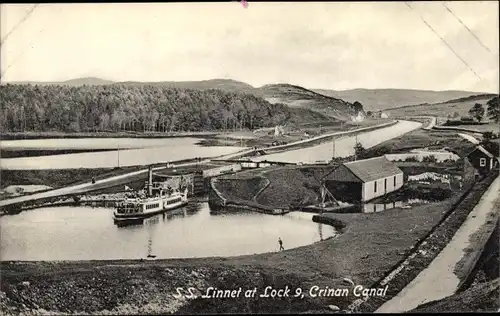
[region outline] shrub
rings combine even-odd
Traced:
[[[422,161],[424,162],[431,163],[435,163],[437,162],[437,158],[433,155],[431,155],[423,157]]]
[[[407,157],[407,158],[403,160],[406,162],[416,162],[420,161],[416,158],[418,157],[413,156],[409,156],[411,157]]]
[[[496,139],[500,136],[499,135],[494,133],[490,131],[488,131],[483,133],[483,140],[486,141],[494,139]]]

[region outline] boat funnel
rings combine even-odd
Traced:
[[[149,166],[148,171],[148,194],[151,198],[152,194],[152,190],[153,182],[152,184],[153,172],[153,167],[151,166]]]

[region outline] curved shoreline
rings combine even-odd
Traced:
[[[326,311],[330,303],[345,309],[354,297],[306,298],[302,300],[279,300],[259,299],[247,306],[248,300],[204,300],[200,298],[183,302],[172,299],[171,295],[176,293],[173,285],[184,286],[229,288],[237,286],[262,289],[266,286],[282,287],[286,284],[301,287],[305,290],[315,286],[335,288],[345,288],[341,280],[347,276],[356,283],[366,286],[379,279],[387,268],[386,260],[389,253],[395,259],[407,257],[402,251],[427,231],[423,228],[407,233],[416,223],[429,221],[429,216],[440,217],[441,212],[432,207],[422,206],[415,216],[408,210],[389,211],[372,214],[331,214],[317,215],[313,221],[339,227],[344,226],[342,234],[326,240],[280,252],[240,256],[179,259],[137,260],[64,261],[54,262],[1,262],[3,275],[2,292],[6,293],[10,307],[16,307],[26,311],[42,309],[56,312],[73,311],[89,313],[101,313],[104,309],[121,313],[148,313],[144,306],[148,300],[159,300],[165,305],[155,312],[172,312],[171,307],[179,305],[178,313],[209,313],[236,310],[258,313],[278,311],[285,312],[289,303],[297,313],[316,310]],[[72,302],[70,295],[81,295],[81,300],[96,302],[90,305],[62,303],[65,307],[56,304],[50,299],[49,295],[54,295],[64,302]],[[126,294],[136,282],[140,282],[141,296],[150,297],[145,301],[136,301],[135,297]],[[386,230],[388,222],[397,224],[397,231]],[[124,303],[132,309],[123,312],[119,309]],[[13,290],[21,287],[24,294],[14,294]],[[29,287],[23,289],[22,282],[29,282]],[[67,291],[69,281],[73,290]],[[97,275],[101,281],[92,281]],[[450,201],[441,203],[444,208]],[[154,288],[162,288],[159,294]],[[352,252],[353,246],[360,251]],[[173,271],[166,274],[161,271]],[[392,245],[391,240],[397,241]]]

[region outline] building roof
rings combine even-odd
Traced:
[[[368,182],[396,175],[404,172],[400,169],[393,163],[383,156],[378,157],[350,162],[343,164],[348,169],[363,182]]]
[[[494,157],[493,154],[492,154],[483,147],[484,146],[478,145],[480,146],[477,146],[475,150],[473,152],[476,150],[478,150],[485,154],[486,155],[490,158],[493,158]]]

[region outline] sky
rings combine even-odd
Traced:
[[[1,28],[1,82],[26,81],[60,81],[84,77],[96,77],[116,81],[185,81],[224,78],[242,81],[257,87],[267,84],[288,83],[312,89],[399,88],[437,90],[461,90],[499,93],[499,14],[498,1],[436,2],[408,2],[411,9],[403,2],[367,2],[253,3],[249,0],[247,9],[237,2],[215,3],[131,3],[40,4],[36,6],[27,4],[2,4],[0,8]]]

